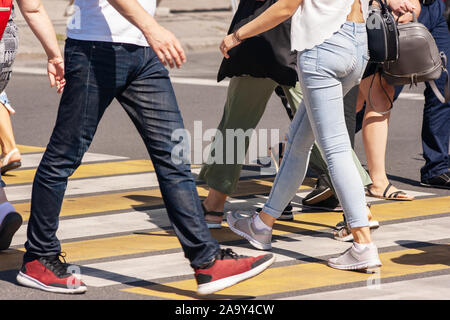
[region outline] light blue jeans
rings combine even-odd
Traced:
[[[332,37],[314,48],[299,52],[298,56],[299,78],[304,96],[304,100],[300,105],[291,124],[288,136],[288,142],[285,155],[268,200],[263,210],[275,218],[279,217],[284,209],[293,198],[304,179],[309,159],[311,147],[316,140],[327,163],[332,181],[348,222],[351,228],[368,226],[364,188],[359,174],[352,157],[352,149],[345,122],[343,98],[348,91],[360,82],[368,60],[366,24],[347,22]]]

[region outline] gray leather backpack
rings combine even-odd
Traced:
[[[426,82],[430,85],[436,96],[442,103],[450,101],[450,90],[449,75],[446,68],[447,62],[447,58],[444,53],[439,51],[433,37],[426,27],[422,24],[417,22],[417,17],[413,14],[414,18],[412,22],[398,25],[399,35],[399,60],[383,63],[383,76],[390,85],[416,85],[420,82]],[[442,72],[446,73],[446,84],[444,96],[438,90],[434,81],[441,77]]]

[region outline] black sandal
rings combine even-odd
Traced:
[[[224,212],[207,211],[202,201],[201,205],[205,216],[205,220],[209,229],[219,229],[222,227],[221,222],[212,221],[207,219],[205,215],[209,215],[217,217],[222,217],[222,221],[223,220]]]
[[[376,195],[370,191],[370,186],[366,188],[366,195],[368,196],[386,200],[391,200],[406,201],[410,201],[414,200],[414,197],[404,198],[399,197],[399,195],[403,195],[408,196],[405,192],[400,190],[398,191],[393,192],[387,195],[387,193],[392,186],[394,186],[390,182],[385,189],[382,196]]]

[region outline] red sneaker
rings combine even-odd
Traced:
[[[19,284],[25,286],[50,292],[75,294],[76,293],[83,293],[87,291],[85,284],[77,277],[73,274],[68,272],[68,268],[67,264],[60,261],[60,255],[54,255],[56,256],[42,257],[29,261],[25,261],[16,279]]]
[[[200,295],[204,295],[211,294],[217,291],[224,289],[242,281],[255,276],[263,271],[271,265],[275,260],[274,254],[267,254],[256,257],[239,256],[230,249],[221,249],[216,256],[215,260],[203,267],[195,269],[195,277],[198,284],[197,293]]]

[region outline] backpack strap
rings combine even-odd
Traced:
[[[446,55],[442,52],[441,53],[441,57],[442,61],[443,71],[446,75],[446,80],[444,88],[444,97],[441,93],[437,87],[435,82],[434,80],[429,82],[428,83],[436,96],[441,103],[446,103],[450,101],[450,88],[449,73],[447,69],[446,68],[447,63],[447,59]]]

